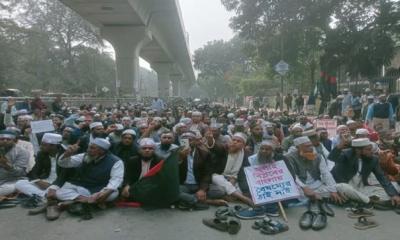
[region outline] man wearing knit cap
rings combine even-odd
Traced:
[[[277,161],[283,160],[283,156],[275,151],[279,143],[269,140],[263,140],[260,145],[259,151],[254,154],[246,159],[245,160],[241,169],[238,176],[238,181],[241,191],[246,195],[250,195],[250,192],[246,177],[244,172],[244,168],[250,166],[256,166],[260,165],[273,163]],[[271,204],[267,204],[250,209],[246,209],[238,212],[236,214],[239,218],[246,219],[250,219],[262,217],[266,215],[271,216],[278,216],[278,206],[275,202]]]
[[[336,162],[335,166],[332,170],[332,173],[337,183],[338,183],[337,188],[339,192],[348,198],[357,201],[363,205],[371,203],[372,204],[379,204],[379,202],[390,199],[393,206],[400,206],[400,199],[399,194],[384,174],[379,165],[379,159],[372,153],[372,145],[368,138],[352,139],[352,149],[344,150]],[[381,186],[370,186],[368,182],[368,177],[373,173]],[[376,197],[378,197],[379,201],[376,201]]]
[[[19,180],[25,178],[27,171],[29,159],[29,152],[16,144],[17,140],[14,132],[5,130],[1,130],[0,133],[0,197],[9,195],[15,192],[15,183]]]
[[[282,149],[286,152],[288,151],[291,146],[293,146],[293,143],[294,139],[295,139],[302,136],[303,128],[295,125],[290,130],[290,136],[287,137],[283,140],[282,145]]]
[[[149,138],[144,138],[139,141],[139,154],[130,158],[126,162],[126,169],[123,186],[122,196],[128,199],[132,199],[131,193],[130,191],[134,184],[146,175],[149,171],[151,169],[160,162],[161,159],[155,155],[156,144],[153,139]]]
[[[296,147],[296,151],[293,151],[285,155],[287,165],[293,176],[298,186],[302,189],[304,196],[310,199],[312,203],[318,202],[321,211],[328,214],[333,215],[334,213],[327,206],[326,201],[330,198],[335,202],[341,203],[342,199],[337,192],[336,187],[336,183],[330,172],[326,161],[322,160],[320,156],[315,151],[311,141],[306,135],[295,139],[294,144]]]
[[[90,133],[87,135],[83,136],[80,140],[80,145],[79,143],[80,148],[79,151],[81,152],[85,152],[92,141],[97,138],[105,138],[106,136],[104,127],[102,123],[100,122],[94,122],[89,125],[90,129]]]
[[[58,134],[52,133],[45,133],[42,138],[40,149],[36,157],[36,162],[32,170],[28,173],[29,180],[19,180],[16,184],[16,189],[20,192],[26,195],[31,197],[35,195],[40,198],[44,198],[48,188],[52,183],[56,181],[58,175],[61,173],[62,169],[57,165],[57,160],[61,153],[62,154],[63,150],[60,145],[62,141],[62,136]]]
[[[212,175],[212,181],[215,185],[224,188],[224,193],[237,199],[250,206],[254,205],[251,199],[245,196],[239,191],[238,184],[238,176],[239,172],[242,168],[243,163],[247,160],[247,155],[244,150],[247,137],[244,133],[235,133],[232,138],[232,141],[228,145],[228,154],[224,168],[222,172],[217,172]]]
[[[63,186],[55,184],[49,187],[48,196],[49,199],[56,199],[62,201],[67,201],[71,200],[77,203],[82,203],[85,211],[82,214],[84,219],[89,219],[92,217],[87,204],[92,203],[103,204],[107,201],[112,201],[118,197],[118,189],[122,183],[124,175],[124,166],[122,161],[117,157],[108,151],[111,145],[106,139],[96,138],[89,144],[88,152],[75,155],[79,147],[75,145],[70,146],[60,158],[58,163],[60,167],[75,169],[73,176],[69,177]],[[54,217],[53,221],[60,215]]]
[[[121,137],[121,141],[117,144],[113,146],[112,150],[113,154],[117,156],[126,164],[127,161],[132,157],[136,156],[138,153],[138,147],[136,141],[136,133],[133,129],[128,129],[123,131]]]

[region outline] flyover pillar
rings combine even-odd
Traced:
[[[172,87],[172,95],[175,96],[181,96],[181,89],[182,75],[180,74],[174,74],[169,77],[171,77]]]
[[[162,98],[169,97],[170,81],[170,73],[172,68],[172,64],[170,63],[152,63],[151,66],[157,73],[158,79],[158,96]]]
[[[140,68],[139,63],[139,56],[142,46],[152,39],[145,26],[105,26],[101,28],[101,36],[111,43],[115,51],[116,67],[116,88],[117,96],[121,96],[124,94],[136,96],[138,92]]]

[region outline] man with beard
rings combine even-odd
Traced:
[[[263,129],[261,125],[259,124],[255,124],[251,126],[251,133],[249,137],[248,138],[246,145],[246,150],[247,154],[251,155],[259,151],[260,145],[263,140]]]
[[[22,179],[26,176],[27,172],[28,165],[29,159],[29,152],[16,144],[17,141],[15,133],[11,131],[2,130],[0,133],[0,197],[6,196],[15,192],[15,184],[18,180]]]
[[[284,152],[288,152],[290,147],[293,146],[294,140],[299,137],[301,137],[303,132],[303,128],[299,127],[301,126],[293,126],[290,131],[291,135],[285,138],[282,143],[282,148]]]
[[[197,111],[194,111],[192,114],[191,121],[192,119],[192,123],[189,130],[194,132],[198,132],[201,133],[205,130],[206,126],[202,121],[203,116],[201,112]]]
[[[79,150],[80,152],[84,152],[88,149],[89,143],[91,143],[94,139],[99,138],[105,138],[106,136],[104,127],[102,123],[100,122],[94,122],[89,125],[90,129],[90,133],[88,134],[87,134],[80,139],[80,145],[79,143],[80,148]]]
[[[336,183],[327,165],[327,162],[322,159],[320,155],[315,152],[313,145],[309,138],[305,136],[294,139],[294,144],[296,147],[295,151],[290,152],[285,155],[285,162],[293,176],[297,185],[301,188],[304,196],[310,199],[309,210],[315,202],[318,204],[319,212],[318,216],[316,217],[316,221],[323,224],[316,224],[320,226],[326,224],[326,214],[333,216],[334,214],[331,208],[326,204],[329,198],[334,202],[342,204],[343,200],[336,190]]]
[[[210,152],[208,150],[201,142],[201,135],[196,135],[195,132],[190,131],[182,134],[182,139],[187,139],[189,142],[189,147],[186,147],[179,152],[179,166],[180,188],[180,202],[178,207],[181,209],[186,209],[203,210],[208,209],[207,199],[219,199],[224,195],[222,189],[210,183],[211,183],[212,161]]]
[[[65,126],[62,132],[62,146],[66,149],[70,145],[76,144],[80,137],[81,131],[80,133],[80,129],[76,128],[73,126]]]
[[[165,160],[170,156],[172,152],[176,151],[179,147],[177,145],[173,144],[174,140],[174,136],[173,132],[169,131],[165,131],[167,132],[163,132],[160,137],[160,143],[157,144],[156,147],[155,151],[156,155]]]
[[[228,154],[225,165],[223,170],[213,174],[212,177],[212,183],[224,189],[224,193],[227,195],[237,199],[242,202],[252,207],[254,204],[252,200],[241,193],[238,187],[238,176],[239,172],[242,168],[243,163],[247,160],[247,155],[244,150],[247,139],[246,135],[243,133],[237,133],[233,135],[232,140],[228,145]]]
[[[393,206],[400,206],[400,199],[399,194],[388,179],[384,175],[383,171],[379,165],[379,161],[377,157],[373,155],[371,142],[366,138],[352,140],[352,148],[343,151],[332,170],[332,174],[337,182],[337,190],[342,194],[348,198],[363,204],[373,203],[377,203],[377,197],[381,201],[390,200]],[[369,186],[368,179],[371,173],[373,173],[381,186]]]
[[[63,125],[64,117],[63,115],[57,114],[52,117],[52,121],[55,129],[54,132],[60,134],[61,134]]]
[[[136,133],[135,131],[131,129],[126,129],[128,130],[123,131],[121,136],[121,140],[117,145],[113,146],[112,152],[117,156],[124,162],[126,167],[126,165],[127,161],[131,158],[137,156],[138,152],[138,148],[136,142]]]
[[[319,137],[319,139],[321,143],[325,148],[328,152],[331,152],[332,148],[332,142],[329,138],[328,136],[328,132],[326,128],[320,127],[322,128],[317,128],[316,130]]]
[[[163,120],[159,117],[154,117],[152,122],[149,124],[148,128],[142,137],[147,138],[151,138],[156,142],[160,142],[160,136],[162,132],[169,131],[167,128],[163,127],[161,123],[162,121]]]
[[[124,178],[123,189],[121,195],[125,198],[134,201],[134,197],[132,196],[130,191],[134,184],[146,175],[149,171],[151,169],[159,163],[161,159],[155,154],[156,144],[153,139],[149,138],[145,138],[140,140],[139,145],[139,151],[138,155],[132,157],[126,160],[126,169]]]
[[[85,221],[92,218],[90,211],[89,205],[94,203],[104,207],[105,202],[114,201],[118,196],[118,189],[122,183],[124,175],[124,166],[122,161],[117,157],[108,151],[111,144],[106,139],[100,138],[95,138],[90,144],[86,153],[76,154],[79,147],[75,145],[70,146],[60,158],[58,162],[59,166],[65,168],[70,168],[74,170],[62,186],[56,184],[49,187],[48,194],[48,208],[47,213],[52,212],[51,217],[47,216],[49,220],[54,220],[59,217],[60,211],[55,200],[64,201],[74,201],[74,206],[70,209],[82,209],[78,212]]]
[[[43,199],[47,193],[47,189],[56,179],[62,170],[57,164],[57,160],[60,155],[63,151],[60,145],[62,140],[62,136],[58,134],[52,133],[44,133],[41,144],[40,149],[36,158],[36,163],[33,168],[28,174],[29,180],[19,180],[16,184],[16,189],[20,192],[30,197],[34,195]]]

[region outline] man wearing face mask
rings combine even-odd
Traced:
[[[400,199],[399,194],[387,178],[379,165],[379,161],[377,157],[373,155],[371,142],[366,138],[352,140],[352,149],[344,150],[337,161],[335,166],[332,170],[332,174],[337,182],[338,183],[337,188],[340,193],[348,198],[359,202],[363,204],[373,203],[375,204],[381,201],[389,200],[393,206],[400,206]],[[370,186],[368,179],[371,173],[373,173],[381,186]]]
[[[308,137],[304,136],[294,139],[294,145],[296,146],[296,150],[285,155],[287,165],[299,187],[303,190],[304,196],[310,199],[312,202],[319,201],[321,212],[325,212],[327,214],[333,215],[332,209],[327,208],[327,199],[331,198],[334,202],[341,203],[344,201],[337,192],[336,187],[336,183],[329,170],[326,162],[316,152],[311,141]]]
[[[160,143],[157,144],[156,147],[155,151],[156,155],[165,160],[166,159],[170,156],[172,152],[176,151],[179,147],[177,145],[173,144],[174,140],[174,136],[173,132],[169,131],[167,131],[160,134]]]
[[[379,102],[372,104],[368,109],[367,115],[366,118],[366,123],[372,128],[376,130],[389,130],[392,123],[393,125],[394,121],[394,114],[393,109],[391,103],[387,102],[386,95],[382,93],[379,97]]]
[[[301,126],[294,126],[292,127],[290,133],[291,131],[291,135],[285,138],[282,143],[282,147],[283,151],[287,152],[292,145],[293,147],[294,140],[299,137],[301,137],[303,132],[303,128],[299,127]]]

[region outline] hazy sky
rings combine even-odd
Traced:
[[[222,39],[227,40],[231,39],[233,35],[233,31],[229,27],[229,20],[232,15],[232,13],[226,11],[226,10],[219,0],[179,0],[186,30],[189,34],[190,46],[192,53],[197,49],[205,45],[209,41]]]

